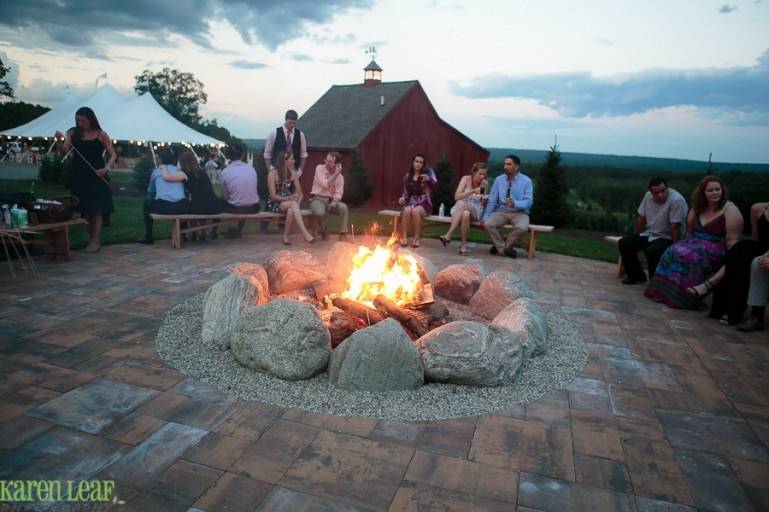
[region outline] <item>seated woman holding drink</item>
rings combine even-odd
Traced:
[[[461,243],[459,249],[459,255],[467,255],[466,243],[471,221],[478,221],[482,219],[485,202],[488,196],[484,195],[488,187],[487,177],[487,165],[482,162],[476,162],[473,166],[470,174],[462,177],[456,189],[455,196],[456,203],[451,210],[452,221],[448,231],[439,237],[444,246],[450,243],[454,231],[461,223]]]

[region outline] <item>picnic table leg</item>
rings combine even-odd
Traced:
[[[63,226],[63,227],[51,230],[44,231],[43,238],[44,251],[50,259],[62,258],[63,260],[70,261],[69,240],[69,231],[68,226]]]
[[[529,259],[533,258],[535,253],[536,243],[536,232],[534,231],[530,231],[529,236],[528,245],[528,249],[527,253]]]

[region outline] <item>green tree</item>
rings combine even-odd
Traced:
[[[202,82],[196,79],[192,73],[182,72],[175,69],[163,68],[162,72],[154,72],[145,69],[141,74],[135,76],[136,83],[134,87],[136,92],[141,93],[148,90],[159,104],[175,118],[189,126],[195,127],[201,122],[201,117],[198,111],[200,105],[206,103],[207,99]]]
[[[203,120],[195,127],[199,132],[222,141],[229,145],[236,142],[242,143],[242,140],[231,134],[227,128],[219,125],[216,119],[209,120]]]
[[[7,80],[3,80],[7,73],[11,68],[4,65],[0,58],[0,96],[5,96],[9,98],[14,98],[14,91],[10,86]]]
[[[433,212],[428,212],[428,214],[437,214],[440,204],[444,204],[447,215],[451,206],[454,202],[454,197],[455,185],[451,163],[445,155],[442,155],[440,159],[435,163],[434,170],[438,184],[432,194]]]
[[[356,151],[352,153],[351,164],[345,177],[345,188],[343,200],[350,205],[355,206],[359,206],[366,202],[371,197],[373,190],[370,183],[368,175],[359,152]]]
[[[535,198],[532,210],[532,218],[536,223],[551,224],[557,227],[564,226],[570,218],[571,214],[566,198],[568,191],[564,176],[565,169],[561,164],[562,157],[556,143],[550,148],[539,174],[535,191]]]
[[[4,130],[20,126],[29,122],[50,110],[49,108],[39,105],[35,105],[24,102],[19,101],[15,102],[10,102],[0,103],[0,130]],[[2,82],[0,82],[0,88],[2,88]]]

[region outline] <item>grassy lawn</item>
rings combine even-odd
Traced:
[[[144,197],[129,193],[132,175],[116,173],[112,176],[115,193],[114,197],[115,211],[111,218],[111,225],[103,229],[102,240],[103,245],[133,242],[143,236],[142,205]],[[616,262],[618,256],[616,247],[594,237],[584,237],[559,234],[558,230],[549,234],[538,234],[537,251],[549,252],[609,262]],[[355,211],[350,213],[350,224],[354,226],[355,233],[370,232],[386,236],[391,230],[391,218],[378,217],[374,212]],[[36,181],[34,190],[36,197],[45,198],[69,193],[64,187]],[[32,180],[0,180],[0,191],[30,191]],[[71,248],[83,248],[87,243],[87,236],[84,226],[77,226],[71,229]],[[170,239],[170,222],[155,223],[154,234],[155,239]],[[487,235],[478,228],[471,230],[469,238],[473,242],[490,243]],[[424,229],[423,237],[436,238],[446,230],[448,226],[437,226]],[[259,224],[255,222],[246,223],[245,232],[256,233],[259,229]],[[337,226],[335,217],[331,217],[329,227],[333,233]],[[277,224],[271,222],[269,232],[278,233]],[[451,246],[458,245],[458,230]]]

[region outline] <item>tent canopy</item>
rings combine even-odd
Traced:
[[[57,130],[64,133],[74,125],[76,111],[84,105],[93,109],[102,128],[112,139],[120,141],[167,142],[222,146],[223,142],[196,131],[176,119],[163,109],[149,93],[134,97],[125,97],[108,85],[104,85],[89,98],[82,100],[69,96],[52,110],[24,125],[3,131],[0,135],[28,137],[52,137]]]

